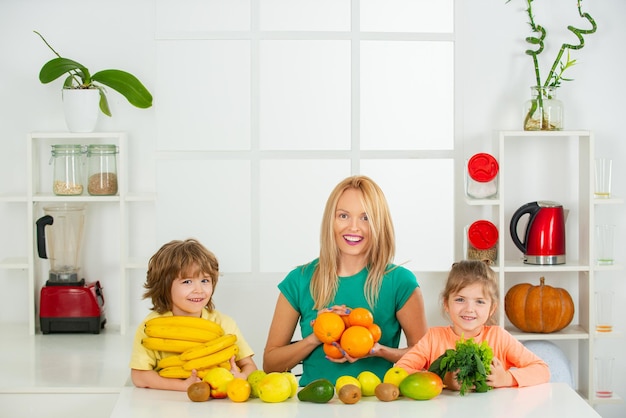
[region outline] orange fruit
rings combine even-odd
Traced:
[[[374,323],[373,314],[369,310],[365,308],[360,307],[352,309],[349,315],[348,319],[351,326],[359,326],[368,327]]]
[[[325,312],[319,315],[318,315],[313,325],[313,331],[320,341],[324,343],[331,343],[339,340],[345,328],[345,324],[340,315],[333,312]]]
[[[347,328],[351,325],[349,321],[349,315],[340,315],[342,319],[344,322],[346,328]]]
[[[380,327],[376,324],[373,324],[366,328],[368,328],[368,329],[371,333],[373,337],[374,341],[374,342],[378,342],[380,339],[382,335],[382,331]]]
[[[250,396],[251,392],[251,386],[247,380],[242,378],[235,378],[228,383],[227,390],[227,395],[230,400],[234,402],[244,402],[248,400]]]
[[[374,339],[371,333],[367,327],[353,325],[344,331],[341,337],[340,344],[341,348],[349,355],[356,358],[365,356],[370,352],[374,344]]]
[[[343,354],[339,348],[334,345],[330,343],[324,343],[323,346],[323,350],[324,352],[329,358],[338,359],[343,357]]]

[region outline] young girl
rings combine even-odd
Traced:
[[[137,328],[133,345],[130,365],[131,371],[131,378],[135,386],[149,388],[185,391],[193,383],[201,380],[194,369],[188,379],[177,379],[161,377],[156,370],[158,360],[172,354],[146,349],[141,342],[146,336],[144,329],[146,321],[159,316],[184,316],[197,317],[213,321],[220,324],[226,334],[236,334],[239,351],[231,360],[231,371],[235,376],[244,378],[257,368],[252,358],[254,353],[247,343],[233,319],[215,310],[212,298],[218,281],[219,271],[218,261],[214,255],[196,240],[188,239],[184,241],[172,241],[162,246],[152,257],[149,262],[144,297],[152,300],[152,311]]]
[[[498,287],[495,274],[487,264],[481,261],[462,261],[454,264],[449,274],[447,282],[441,296],[443,309],[452,322],[452,327],[431,327],[424,337],[395,364],[411,373],[427,369],[442,354],[448,349],[454,349],[456,341],[462,337],[466,339],[472,338],[478,343],[486,340],[494,355],[491,367],[491,373],[487,378],[487,383],[493,387],[520,387],[549,382],[550,374],[547,364],[501,327],[494,325],[493,315],[496,311],[499,298]],[[443,382],[448,389],[459,390],[460,386],[453,373],[447,373]]]
[[[372,371],[382,379],[385,373],[409,348],[398,348],[402,331],[411,347],[423,336],[427,329],[422,294],[414,274],[406,268],[392,264],[395,250],[394,231],[387,203],[382,190],[369,177],[355,176],[345,179],[335,187],[328,199],[322,220],[319,258],[290,272],[278,286],[280,291],[266,345],[263,364],[266,372],[289,370],[302,361],[303,371],[299,384],[304,386],[313,380],[323,377],[333,382],[342,375],[358,376],[361,371]],[[331,310],[344,315],[357,306],[372,310],[375,322],[382,328],[382,337],[367,357],[358,360],[347,355],[337,360],[326,358],[320,341],[313,332],[311,325],[319,313]],[[299,323],[302,339],[291,344],[295,329]]]

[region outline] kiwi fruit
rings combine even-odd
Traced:
[[[210,386],[207,382],[201,381],[200,382],[196,382],[190,385],[187,389],[187,394],[190,400],[196,402],[202,402],[210,400]]]
[[[400,393],[399,388],[395,385],[391,383],[381,383],[375,387],[375,396],[381,401],[386,401],[384,402],[393,401],[398,399]]]
[[[338,393],[338,398],[345,404],[354,404],[358,402],[361,398],[362,394],[361,390],[358,386],[351,384],[346,384],[341,387]]]

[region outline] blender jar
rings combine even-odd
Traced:
[[[80,268],[80,259],[84,229],[85,209],[84,205],[76,205],[62,204],[64,205],[48,206],[43,208],[45,215],[37,220],[37,245],[39,257],[50,260],[49,280],[53,282],[78,282],[78,276]]]

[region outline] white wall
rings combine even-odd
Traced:
[[[106,67],[126,69],[134,73],[148,86],[159,86],[159,65],[155,32],[155,0],[113,0],[104,4],[90,0],[5,0],[0,3],[0,51],[3,57],[0,67],[0,120],[2,193],[25,190],[24,176],[25,134],[31,131],[65,130],[57,86],[42,86],[37,79],[39,68],[51,54],[31,30],[40,30],[63,55],[82,61],[94,70]],[[456,193],[461,196],[463,159],[479,151],[487,150],[495,129],[520,129],[521,105],[528,97],[533,75],[530,58],[524,54],[527,25],[522,1],[456,0],[455,5],[455,81]],[[565,104],[565,124],[567,129],[588,129],[595,132],[597,154],[615,158],[615,195],[626,196],[621,167],[626,165],[626,153],[622,139],[621,116],[625,109],[626,85],[622,70],[626,62],[621,52],[626,33],[622,20],[626,13],[626,1],[607,0],[602,2],[584,1],[584,7],[598,22],[598,34],[585,36],[585,49],[571,53],[579,63],[567,72],[576,81],[564,83],[558,94]],[[132,109],[118,94],[109,95],[114,118],[100,120],[98,129],[105,131],[124,130],[130,133],[131,155],[142,156],[132,160],[130,187],[135,190],[153,190],[158,187],[156,167],[159,163],[157,139],[160,134],[159,110],[168,105],[160,102],[160,90],[152,88],[156,106],[147,110]],[[282,273],[260,274],[253,286],[234,274],[218,285],[217,304],[238,319],[256,351],[260,362],[266,329],[277,293],[275,287]],[[561,28],[576,21],[574,0],[538,0],[534,2],[536,19],[548,28],[548,49],[541,57],[543,63],[555,55],[552,39],[559,45],[567,36]],[[175,223],[153,227],[159,217],[149,205],[139,205],[131,244],[136,256],[149,257],[161,243],[159,231],[176,229]],[[0,280],[5,296],[0,311],[0,323],[15,317],[26,319],[24,276],[20,271],[0,271]],[[20,234],[23,216],[15,205],[4,203],[0,208],[2,216],[19,220],[14,224],[4,222],[0,240],[0,257],[22,252],[28,238]],[[426,296],[429,324],[442,324],[436,299],[445,273],[416,272]],[[183,62],[180,66],[180,78],[171,81],[193,95],[206,81],[205,76]],[[466,207],[461,198],[456,200],[456,254],[460,254],[460,232],[463,226],[482,214],[479,209]],[[626,363],[618,356],[620,341],[612,347],[599,347],[616,354],[616,392],[625,399]],[[626,285],[622,272],[611,274],[604,283],[613,286],[619,298],[626,294]],[[626,260],[624,241],[626,225],[620,218],[616,244],[618,260]],[[132,295],[135,299],[134,320],[138,320],[147,310],[136,286]],[[626,406],[602,406],[599,410],[603,416],[623,416]],[[618,303],[615,318],[625,318],[626,308]],[[618,207],[609,214],[615,218],[623,217],[624,207]],[[143,272],[133,272],[134,282],[141,283]],[[617,330],[626,331],[624,322],[617,322]],[[555,164],[568,164],[564,159],[555,159]],[[292,260],[294,265],[308,260]],[[261,0],[250,2],[257,7]]]

